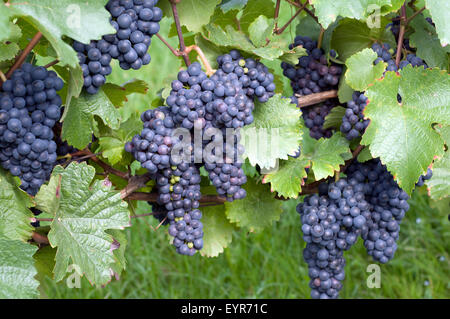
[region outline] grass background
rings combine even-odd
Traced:
[[[134,220],[131,228],[126,230],[129,244],[126,253],[128,265],[120,280],[112,282],[104,288],[93,287],[84,278],[80,289],[68,289],[64,282],[56,284],[48,277],[42,288],[43,296],[47,298],[309,298],[307,266],[302,257],[302,250],[305,244],[301,238],[300,221],[295,209],[296,201],[284,202],[284,211],[280,221],[260,234],[248,234],[243,230],[234,232],[233,241],[223,254],[216,258],[204,258],[199,255],[193,257],[179,256],[169,244],[165,226],[155,231],[151,228],[159,223],[151,217]],[[390,263],[381,266],[381,289],[367,289],[367,266],[373,263],[366,253],[361,240],[344,255],[347,260],[345,286],[340,294],[341,298],[450,298],[450,276],[449,247],[450,237],[448,216],[449,208],[448,201],[440,204],[443,208],[439,209],[429,207],[434,204],[423,194],[416,192],[410,202],[411,207],[401,227],[399,247],[395,257]],[[150,65],[139,70],[120,71],[116,64],[108,81],[120,84],[133,78],[142,79],[149,84],[148,94],[131,96],[128,103],[120,110],[125,118],[134,112],[141,112],[149,107],[162,88],[169,86],[181,66],[181,59],[175,58],[155,36],[151,49],[152,61]],[[140,203],[137,214],[149,212],[150,206]],[[169,23],[163,19],[161,34],[168,35]],[[177,46],[177,39],[173,37],[168,39],[173,46]]]

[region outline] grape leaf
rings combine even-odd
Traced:
[[[33,257],[35,261],[35,267],[37,271],[36,279],[42,284],[46,277],[53,279],[53,275],[52,271],[55,265],[55,260],[56,250],[50,246],[44,246],[39,249],[34,255]]]
[[[346,81],[354,90],[359,91],[365,91],[369,85],[377,79],[382,77],[384,71],[387,66],[387,63],[381,62],[374,66],[374,61],[378,58],[377,54],[371,49],[367,48],[349,57],[346,62],[347,70],[345,76]]]
[[[220,2],[220,0],[204,0],[200,3],[196,0],[183,0],[178,3],[177,6],[180,22],[182,25],[186,26],[189,31],[197,32],[201,31],[203,26],[209,23],[210,19],[213,14],[216,7]]]
[[[370,149],[367,147],[365,147],[360,153],[357,157],[357,161],[361,162],[362,163],[367,161],[373,158],[372,154],[370,153]]]
[[[223,13],[227,13],[228,11],[237,9],[239,10],[243,8],[247,3],[248,0],[223,0],[221,4],[220,3],[220,7],[223,12]]]
[[[82,93],[79,98],[73,98],[64,122],[62,132],[62,138],[68,141],[68,143],[78,149],[82,149],[91,142],[94,129],[94,117],[95,115],[101,118],[104,123],[113,129],[119,129],[120,119],[119,114],[106,95],[101,89],[97,94],[93,95],[86,93]]]
[[[17,240],[11,240],[0,236],[0,298],[5,299],[22,299],[37,298],[39,282],[34,277],[37,272],[34,266],[33,254],[37,251],[37,247]]]
[[[11,175],[6,173],[3,169],[0,169],[0,230],[0,236],[8,239],[25,241],[30,238],[33,228],[30,224],[30,220],[33,216],[32,212],[28,209],[32,204],[29,196],[24,192],[18,188],[18,183]]]
[[[71,107],[72,97],[79,97],[83,87],[84,83],[83,73],[80,65],[78,63],[75,68],[70,67],[68,68],[64,68],[55,64],[53,67],[56,71],[63,79],[65,83],[63,90],[66,90],[66,95],[64,96],[60,94],[63,99],[63,103],[65,106],[64,112],[61,118],[63,122]]]
[[[22,34],[21,29],[15,24],[11,22],[6,23],[8,24],[7,28],[9,28],[10,34],[5,40],[8,40],[8,44],[6,41],[0,41],[0,62],[3,61],[7,61],[13,59],[17,54],[20,49],[17,43],[16,42],[18,41]]]
[[[310,160],[311,164],[310,164],[316,180],[320,180],[329,176],[333,176],[335,171],[339,170],[339,166],[345,164],[343,156],[350,154],[349,143],[347,139],[340,133],[336,133],[329,139],[322,138],[318,140],[310,137],[305,131],[302,143],[302,153],[300,158]]]
[[[53,220],[48,237],[52,247],[57,247],[56,260],[54,271],[56,281],[62,280],[65,276],[70,259],[85,273],[87,278],[91,283],[99,285],[105,284],[110,280],[112,265],[115,261],[112,249],[112,237],[105,232],[110,229],[122,229],[129,226],[130,220],[126,202],[121,200],[120,194],[105,186],[102,181],[98,180],[93,181],[95,174],[95,169],[85,163],[80,164],[73,162],[65,169],[57,165],[52,174],[51,179],[56,180],[55,184],[50,182],[51,187],[42,188],[40,192],[50,193],[46,196],[40,195],[36,199],[43,208],[39,200],[53,195],[55,205],[51,205],[52,211],[46,212],[53,215]]]
[[[114,106],[118,107],[123,106],[125,102],[128,102],[127,96],[134,93],[146,94],[148,90],[148,85],[145,81],[141,80],[134,79],[134,80],[128,82],[123,85],[119,86],[120,85],[110,83],[106,83],[102,88],[104,92]]]
[[[115,29],[109,24],[110,15],[104,7],[107,1],[81,0],[61,0],[57,1],[47,0],[28,0],[25,2],[21,0],[10,0],[10,5],[7,9],[9,16],[21,17],[39,30],[47,40],[49,40],[56,52],[61,65],[67,65],[75,68],[78,63],[78,59],[75,52],[70,45],[63,41],[62,37],[66,36],[81,42],[87,43],[92,39],[99,39],[106,34],[114,33]],[[0,15],[5,14],[5,6],[0,6]]]
[[[281,161],[278,168],[274,171],[264,176],[263,183],[270,183],[272,192],[276,191],[279,195],[288,198],[297,198],[301,190],[301,186],[303,186],[305,182],[307,175],[305,168],[309,166],[310,160],[303,158],[290,158],[286,161]]]
[[[253,44],[258,47],[266,45],[267,40],[271,38],[273,27],[273,20],[261,15],[251,23],[248,30],[249,32],[249,37]]]
[[[323,126],[324,129],[335,128],[339,128],[342,122],[342,119],[345,114],[346,107],[338,106],[333,108],[332,108],[330,112],[325,118],[325,120]]]
[[[247,4],[242,11],[242,15],[240,16],[239,21],[240,28],[243,32],[247,32],[250,25],[258,16],[263,15],[269,18],[274,18],[275,6],[272,0],[248,0]]]
[[[369,101],[364,111],[364,115],[372,120],[362,138],[362,144],[370,146],[370,151],[374,157],[379,157],[396,179],[400,187],[410,194],[419,177],[431,163],[434,157],[443,155],[444,143],[441,136],[430,126],[434,123],[450,124],[450,76],[444,72],[437,69],[414,68],[409,66],[400,71],[400,76],[393,72],[386,72],[385,77],[378,81],[366,91]],[[397,100],[397,94],[401,95],[402,101],[400,105]]]
[[[383,16],[380,21],[380,28],[370,28],[364,23],[359,21],[348,19],[342,20],[339,25],[334,31],[331,43],[331,47],[337,51],[341,60],[344,61],[351,56],[365,48],[369,47],[373,42],[377,40],[391,45],[391,47],[396,47],[396,43],[391,31],[385,28],[390,21]]]
[[[96,152],[102,152],[102,157],[107,158],[110,164],[114,165],[120,162],[125,156],[128,163],[131,159],[131,156],[124,149],[125,144],[132,139],[134,135],[138,134],[142,131],[143,124],[138,114],[132,114],[129,119],[121,124],[119,130],[113,130],[102,124],[99,125],[99,131],[96,135],[99,140],[99,146]]]
[[[270,187],[267,185],[257,184],[252,180],[248,180],[244,187],[248,195],[243,199],[232,202],[226,202],[225,204],[227,217],[232,223],[236,223],[240,227],[248,228],[252,232],[260,232],[265,228],[271,226],[274,221],[278,221],[282,212],[281,201],[275,199],[273,194],[269,194]]]
[[[434,199],[442,199],[450,196],[450,152],[448,151],[448,147],[450,144],[450,126],[446,125],[448,126],[440,127],[439,126],[438,130],[445,142],[447,146],[447,150],[442,158],[436,159],[433,165],[433,175],[431,179],[426,181],[425,182],[428,187],[429,195]]]
[[[339,82],[338,94],[338,98],[340,103],[346,103],[351,100],[352,100],[352,96],[354,91],[348,84],[345,78],[346,70],[347,70],[346,66],[344,66],[343,71],[343,73]]]
[[[219,206],[202,207],[202,220],[204,235],[204,246],[201,251],[201,256],[216,257],[224,251],[232,241],[232,235],[234,227],[228,220],[225,215],[225,207],[222,205]]]
[[[280,94],[277,94],[265,103],[256,103],[254,113],[253,111],[254,122],[250,125],[244,127],[241,131],[241,142],[245,149],[244,157],[248,157],[249,161],[253,166],[258,165],[262,168],[270,168],[275,167],[278,159],[288,159],[288,154],[293,154],[297,151],[301,136],[299,132],[300,124],[299,118],[300,114],[299,110],[296,105],[291,103],[290,99],[282,98]]]
[[[105,231],[113,237],[113,243],[111,247],[114,257],[115,261],[112,265],[112,268],[117,277],[121,274],[122,271],[126,269],[126,260],[125,255],[126,247],[128,243],[127,238],[125,232],[115,229],[111,229],[107,231]]]
[[[446,0],[425,0],[426,4],[426,7],[429,11],[436,26],[436,30],[439,36],[440,41],[443,47],[447,46],[450,42],[450,21],[448,17],[448,12],[450,12],[450,2]]]
[[[442,69],[449,70],[449,58],[450,46],[442,47],[441,45],[435,29],[422,15],[418,15],[412,20],[410,24],[414,29],[414,33],[409,36],[411,46],[418,48],[417,49],[417,56],[425,60],[429,67],[438,67]]]

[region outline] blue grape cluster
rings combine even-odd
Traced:
[[[110,44],[104,40],[98,41],[91,41],[90,44],[84,44],[74,40],[73,47],[76,52],[82,69],[84,80],[84,87],[89,94],[96,94],[101,86],[105,84],[106,80],[106,76],[112,72],[112,69],[110,65],[111,61],[111,56],[108,52],[110,51]]]
[[[363,93],[355,91],[352,96],[352,100],[347,103],[345,113],[342,119],[342,123],[340,127],[340,131],[345,134],[347,139],[350,140],[357,138],[362,135],[369,124],[370,120],[364,118],[363,112],[368,101],[367,97]]]
[[[344,267],[346,262],[342,253],[356,243],[358,237],[363,231],[366,224],[366,218],[369,208],[363,193],[363,185],[354,179],[342,179],[328,185],[324,182],[321,196],[313,195],[306,197],[304,201],[297,206],[297,211],[301,217],[303,238],[307,244],[303,252],[304,258],[308,265],[309,270],[311,294],[312,298],[317,299],[337,298],[345,276]]]
[[[167,104],[170,108],[175,123],[187,129],[192,129],[197,121],[202,126],[197,129],[202,129],[205,123],[204,119],[205,115],[205,104],[211,102],[214,97],[215,84],[212,80],[208,79],[207,75],[202,71],[201,66],[198,62],[194,62],[185,70],[180,71],[177,76],[177,80],[174,80],[171,85],[172,90],[166,101]]]
[[[193,256],[197,250],[203,249],[203,227],[201,221],[202,214],[198,209],[201,196],[200,187],[201,178],[198,167],[194,164],[182,163],[164,170],[157,174],[156,179],[159,194],[158,201],[158,205],[164,205],[167,210],[167,218],[169,222],[168,234],[174,237],[173,244],[179,254]]]
[[[306,126],[309,130],[310,137],[317,139],[324,138],[330,138],[332,135],[332,128],[324,129],[323,125],[325,121],[325,117],[329,114],[331,110],[339,104],[338,99],[329,99],[322,103],[302,108],[302,115]]]
[[[295,66],[285,62],[281,63],[284,75],[290,79],[294,94],[301,95],[307,95],[329,90],[336,89],[339,83],[340,77],[342,73],[342,67],[334,63],[328,64],[328,60],[323,50],[317,47],[317,42],[306,36],[297,36],[294,41],[294,43],[289,45],[290,50],[297,46],[301,46],[306,49],[307,55],[299,58],[299,62]],[[330,51],[330,56],[335,56],[336,52],[334,50]]]
[[[111,45],[109,54],[120,62],[120,67],[125,70],[132,68],[136,70],[142,66],[150,63],[151,57],[147,52],[150,45],[152,36],[159,32],[160,28],[159,22],[162,18],[162,12],[160,8],[155,6],[158,0],[110,0],[105,8],[110,12],[112,17],[111,24],[116,30],[116,34],[104,36],[104,39]]]
[[[332,183],[320,183],[318,193],[306,197],[304,201],[297,206],[297,211],[301,217],[303,238],[307,245],[303,252],[304,258],[309,267],[310,285],[312,298],[320,299],[337,298],[345,276],[344,270],[345,262],[343,252],[351,248],[360,236],[369,255],[377,262],[385,263],[393,258],[397,247],[401,222],[409,208],[408,200],[409,196],[398,186],[393,177],[378,158],[363,163],[353,162],[345,171],[346,177]],[[426,175],[421,176],[416,186],[423,186],[423,181],[432,177],[432,170],[428,169]]]
[[[10,79],[4,82],[0,94],[0,162],[3,168],[9,170],[13,176],[18,176],[21,180],[21,188],[31,195],[35,195],[41,186],[49,177],[57,159],[57,146],[53,139],[54,135],[52,128],[59,119],[61,115],[60,109],[62,102],[57,92],[63,88],[64,82],[52,71],[47,71],[44,67],[34,66],[25,62],[20,69],[15,70]]]
[[[162,18],[162,12],[160,8],[156,6],[158,0],[111,0],[106,4],[106,9],[110,12],[111,16],[110,23],[115,28],[116,33],[103,36],[101,40],[97,41],[92,41],[88,44],[84,44],[77,41],[74,41],[72,46],[77,53],[83,72],[84,84],[87,94],[96,94],[101,86],[106,82],[106,76],[110,74],[112,70],[110,64],[113,58],[118,60],[121,68],[127,70],[131,68],[136,70],[150,63],[152,57],[147,52],[151,43],[152,36],[159,32],[160,28],[159,22]]]
[[[146,169],[152,174],[156,174],[160,170],[166,169],[170,167],[170,154],[173,144],[172,133],[174,126],[174,121],[168,107],[160,107],[154,110],[148,110],[141,114],[141,119],[144,124],[141,134],[134,136],[131,142],[126,143],[125,148],[126,151],[132,153],[135,159],[139,161],[142,167]]]
[[[395,59],[393,59],[392,55],[394,51],[389,44],[385,43],[381,44],[377,43],[372,44],[372,49],[377,53],[378,57],[374,63],[377,64],[381,62],[386,62],[388,65],[386,71],[397,71],[402,69],[408,65],[412,65],[413,67],[417,67],[421,66],[424,68],[428,68],[425,62],[420,58],[415,55],[416,54],[411,53],[406,56],[406,60],[400,61],[398,69],[395,63]]]

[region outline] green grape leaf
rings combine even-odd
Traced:
[[[267,103],[261,103],[257,102],[253,111],[254,121],[251,125],[245,126],[241,131],[241,143],[245,148],[245,152],[244,157],[248,158],[250,162],[253,166],[259,165],[262,168],[272,168],[276,166],[278,159],[288,159],[288,154],[294,154],[298,150],[298,146],[301,139],[301,134],[299,133],[300,123],[299,119],[301,114],[298,108],[287,98],[283,98],[280,94],[276,94]]]
[[[62,91],[66,90],[66,95],[60,94],[63,99],[63,103],[65,106],[64,112],[61,118],[62,122],[70,111],[72,99],[73,97],[78,98],[82,90],[84,83],[83,73],[80,65],[78,63],[75,68],[70,67],[68,68],[64,68],[55,64],[53,67],[60,76],[61,76],[65,83],[65,85]]]
[[[231,10],[239,10],[243,8],[247,3],[248,0],[223,0],[220,5],[220,7],[224,14]]]
[[[337,107],[332,108],[330,112],[325,118],[325,120],[323,126],[324,129],[335,128],[339,129],[342,122],[342,119],[345,114],[346,108],[341,106],[337,106]]]
[[[273,27],[273,20],[261,15],[251,23],[248,30],[249,32],[249,37],[252,42],[256,47],[260,47],[266,45],[267,40],[271,38]]]
[[[346,81],[354,90],[359,91],[365,91],[369,85],[377,79],[382,77],[384,71],[387,66],[387,63],[381,62],[374,66],[374,62],[379,56],[371,49],[367,48],[349,57],[346,62],[347,70],[345,76]]]
[[[274,221],[278,221],[283,210],[281,201],[275,199],[273,194],[269,194],[270,188],[268,185],[258,184],[252,180],[248,180],[244,187],[248,195],[243,199],[232,202],[226,202],[225,205],[227,218],[238,226],[247,228],[251,232],[260,232],[265,228],[271,226]]]
[[[329,139],[322,138],[318,140],[310,137],[306,132],[302,145],[302,154],[300,158],[308,159],[311,163],[311,168],[314,174],[315,179],[318,180],[334,175],[334,172],[339,170],[340,165],[345,164],[344,157],[346,158],[350,154],[349,143],[347,139],[340,133],[336,133]]]
[[[13,240],[20,240],[25,241],[30,238],[33,228],[30,224],[30,219],[34,216],[28,208],[32,206],[30,197],[24,192],[18,188],[19,184],[11,175],[6,173],[3,169],[0,169],[0,219],[0,236],[6,238]]]
[[[339,53],[340,60],[344,61],[354,54],[372,45],[376,41],[390,44],[392,48],[396,48],[396,43],[391,31],[385,28],[390,21],[383,17],[380,20],[380,28],[369,28],[365,23],[349,19],[345,19],[340,22],[339,26],[336,27],[334,31],[331,43],[331,47]]]
[[[21,0],[11,0],[8,9],[4,6],[0,6],[0,15],[5,14],[5,7],[9,16],[18,17],[22,18],[37,28],[52,45],[62,66],[67,65],[74,68],[78,63],[78,59],[75,52],[69,44],[62,40],[66,36],[84,43],[88,43],[92,39],[100,39],[103,35],[116,32],[109,22],[110,15],[104,7],[107,1],[81,0],[61,0],[57,1],[47,0],[28,0],[25,2]]]
[[[20,49],[18,44],[16,42],[21,38],[22,34],[21,30],[18,25],[11,22],[7,22],[8,26],[5,28],[9,28],[10,34],[5,40],[9,40],[7,41],[0,41],[0,62],[5,61],[11,60],[16,56]]]
[[[200,32],[203,26],[209,23],[210,19],[213,14],[216,7],[220,2],[220,0],[205,0],[200,3],[196,0],[183,0],[178,3],[177,6],[180,22],[183,25],[190,31],[196,32]]]
[[[446,72],[435,69],[414,68],[410,65],[400,71],[400,76],[394,72],[386,72],[385,77],[378,81],[366,91],[369,101],[364,111],[364,115],[371,121],[363,136],[361,144],[370,145],[370,151],[374,157],[379,157],[397,181],[400,187],[410,195],[419,177],[431,163],[434,157],[443,155],[444,143],[441,136],[431,127],[432,123],[450,124],[450,77]],[[402,103],[398,104],[397,97],[398,93],[402,99]]]
[[[113,237],[105,232],[111,229],[123,229],[131,224],[126,202],[122,201],[119,193],[104,185],[102,180],[93,180],[95,176],[95,168],[84,163],[80,164],[73,162],[65,169],[57,165],[50,178],[58,181],[54,183],[50,182],[51,187],[43,188],[39,192],[52,193],[57,204],[51,206],[52,211],[46,211],[54,217],[48,237],[50,243],[53,248],[57,247],[56,260],[54,271],[56,281],[62,280],[67,272],[69,261],[78,266],[92,284],[103,285],[110,281],[112,265],[115,261],[113,250]],[[42,208],[44,205],[38,201],[42,198],[47,198],[51,195],[41,196],[35,197]]]
[[[421,15],[418,15],[411,21],[410,25],[414,28],[414,32],[409,37],[411,46],[416,47],[417,49],[417,56],[425,60],[429,67],[437,67],[444,70],[449,70],[449,60],[450,46],[442,47],[439,39],[436,33],[436,29]]]
[[[44,246],[37,251],[33,256],[35,263],[35,267],[37,271],[36,279],[42,284],[46,277],[53,279],[53,275],[52,271],[55,265],[55,256],[57,250],[49,246]]]
[[[448,12],[450,12],[450,2],[446,0],[425,0],[426,4],[426,7],[429,11],[432,17],[432,19],[436,26],[436,30],[439,37],[441,43],[443,47],[447,46],[450,42],[450,21],[448,18]]]
[[[134,93],[147,94],[148,88],[148,84],[142,80],[138,80],[134,79],[121,86],[114,84],[110,83],[106,83],[102,88],[104,92],[114,106],[119,107],[123,106],[125,102],[128,102],[127,96]]]
[[[384,14],[389,12],[398,10],[401,5],[398,1],[394,1],[394,5],[392,5],[391,0],[356,0],[352,1],[344,0],[333,0],[333,2],[326,0],[311,0],[310,3],[315,7],[315,14],[318,18],[321,25],[325,29],[340,16],[343,17],[358,19],[359,20],[367,18],[374,14],[378,16],[380,12]]]
[[[111,229],[105,232],[113,237],[113,243],[111,247],[112,248],[115,261],[112,265],[112,269],[118,277],[122,271],[126,269],[126,262],[125,253],[128,242],[125,232],[115,229]]]
[[[225,208],[224,204],[219,206],[202,207],[202,220],[204,235],[204,246],[200,252],[202,256],[212,257],[216,257],[224,251],[232,241],[232,236],[234,227],[228,220],[225,215]]]
[[[82,149],[91,142],[94,129],[94,116],[100,117],[104,123],[113,129],[119,129],[120,119],[119,113],[103,91],[101,89],[97,94],[93,95],[86,93],[82,93],[79,98],[73,98],[63,124],[62,134],[62,138],[68,141],[68,143],[78,149]]]
[[[439,132],[443,138],[447,146],[447,150],[444,154],[442,158],[436,159],[432,167],[433,175],[431,179],[426,181],[425,182],[428,187],[428,190],[431,197],[436,200],[445,198],[450,196],[450,152],[448,151],[448,147],[450,144],[450,126],[447,125],[438,129]]]
[[[132,114],[129,119],[121,124],[119,130],[113,130],[102,124],[99,125],[99,131],[96,135],[99,140],[99,146],[96,152],[102,152],[102,157],[107,158],[110,164],[114,165],[120,162],[125,158],[128,163],[131,159],[131,157],[124,149],[125,144],[132,139],[134,135],[138,134],[142,131],[143,124],[138,114]]]
[[[288,198],[297,198],[299,193],[301,192],[301,187],[304,185],[307,175],[305,168],[309,166],[310,160],[303,158],[290,158],[286,161],[281,161],[278,168],[272,172],[264,176],[263,183],[270,183],[272,192],[276,191],[279,195]]]
[[[0,236],[0,298],[5,299],[24,299],[37,298],[39,282],[34,277],[37,273],[34,264],[33,255],[36,251],[38,247],[16,240],[11,240]]]
[[[243,32],[247,32],[250,25],[255,21],[258,16],[263,15],[269,18],[273,18],[274,16],[275,7],[272,0],[248,0],[247,4],[243,10],[242,9],[242,14],[239,19],[240,28]]]
[[[354,91],[348,84],[345,78],[346,70],[347,69],[344,65],[343,72],[343,73],[339,82],[338,94],[338,98],[340,103],[346,103],[351,100],[352,100],[352,96]]]
[[[280,60],[291,64],[294,65],[295,65],[298,63],[298,59],[303,56],[306,56],[307,54],[307,50],[301,47],[296,47],[292,50],[288,51],[279,57]]]
[[[367,147],[365,147],[359,154],[357,157],[357,161],[361,162],[362,163],[368,161],[373,158],[372,154],[370,153],[370,149]]]

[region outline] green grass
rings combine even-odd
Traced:
[[[305,244],[301,238],[299,217],[294,208],[295,202],[287,202],[280,222],[259,234],[248,234],[244,230],[236,231],[233,236],[233,241],[223,254],[216,258],[204,258],[199,255],[192,257],[181,256],[175,253],[173,248],[169,244],[165,226],[155,231],[150,228],[158,223],[152,218],[134,220],[132,228],[127,231],[129,243],[126,254],[128,263],[127,269],[118,282],[114,281],[104,288],[93,288],[84,278],[80,289],[68,289],[64,282],[57,284],[48,279],[43,289],[45,297],[52,298],[309,298],[307,266],[302,259],[302,249]],[[369,289],[366,285],[367,276],[366,269],[368,265],[373,263],[366,253],[361,240],[349,251],[344,254],[347,262],[344,286],[340,298],[450,298],[449,232],[447,214],[431,208],[428,199],[424,196],[415,194],[410,201],[411,207],[401,228],[399,248],[394,259],[389,263],[381,266],[381,289]],[[444,261],[440,261],[440,256],[444,256]],[[422,219],[418,224],[417,218]],[[430,282],[427,287],[425,281]]]

